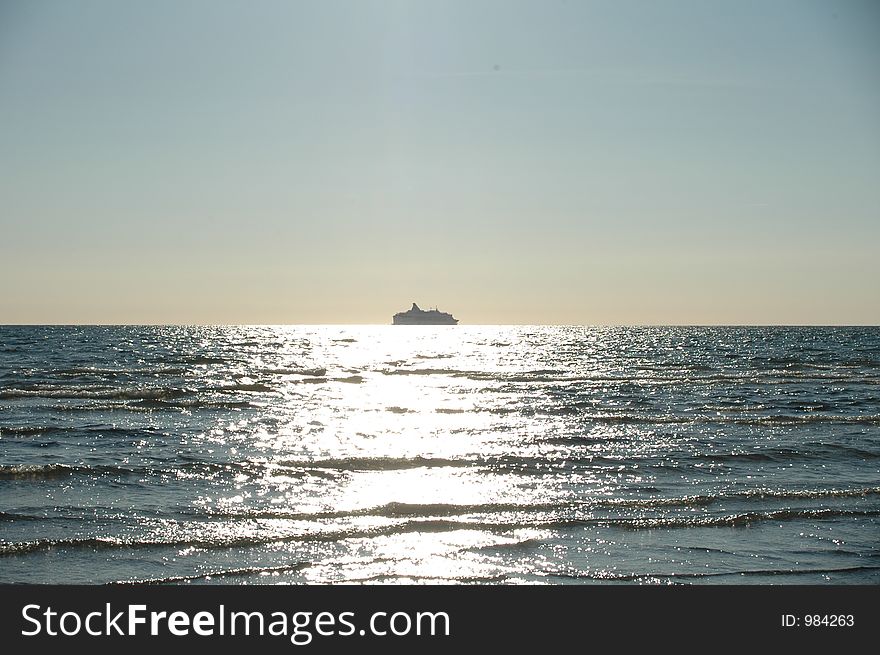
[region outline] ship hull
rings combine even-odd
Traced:
[[[407,317],[400,317],[394,316],[392,325],[458,325],[458,319],[431,319]]]

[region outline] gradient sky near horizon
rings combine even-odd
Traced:
[[[416,1],[0,1],[0,323],[384,323],[414,302],[452,312],[464,323],[662,324],[880,324],[880,3],[865,1]]]

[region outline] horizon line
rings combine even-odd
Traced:
[[[97,323],[85,322],[35,323],[24,322],[20,323],[0,323],[0,327],[379,327],[414,328],[432,327],[451,328],[484,327],[575,327],[598,328],[631,327],[804,327],[880,327],[880,323],[471,323],[452,325],[395,325],[391,323],[241,323],[232,322],[226,323],[215,322],[195,323],[183,322],[177,323],[167,322],[145,323]]]

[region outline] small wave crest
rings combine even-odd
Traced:
[[[312,562],[298,562],[293,564],[276,566],[261,567],[257,566],[215,570],[199,574],[117,581],[113,584],[126,586],[139,585],[168,584],[201,581],[209,581],[216,578],[221,578],[243,577],[259,575],[267,575],[296,572],[312,566]]]
[[[318,460],[284,461],[278,462],[279,465],[292,468],[332,469],[344,471],[386,471],[433,467],[455,467],[470,466],[474,463],[469,460],[460,460],[420,456],[411,458],[374,457],[333,458]]]
[[[49,479],[66,477],[84,468],[70,465],[53,463],[42,465],[35,464],[31,465],[0,465],[0,480],[10,480]]]
[[[285,368],[276,368],[266,369],[264,372],[268,374],[283,375],[298,375],[308,377],[322,377],[326,375],[327,369],[322,367],[310,368],[302,368],[289,367]]]
[[[199,393],[198,389],[182,388],[133,388],[123,389],[103,387],[67,387],[55,385],[46,385],[45,388],[33,388],[29,389],[13,388],[0,391],[0,399],[7,400],[25,398],[118,400],[169,400],[193,396]]]
[[[827,519],[853,517],[864,517],[880,515],[880,511],[870,510],[856,510],[824,508],[814,509],[788,509],[746,512],[728,515],[712,516],[616,519],[598,522],[610,525],[635,530],[670,528],[733,527],[744,527],[764,521],[787,521],[813,519]]]
[[[249,392],[258,393],[272,393],[278,391],[269,385],[264,383],[255,382],[253,383],[240,383],[208,389],[207,391],[215,391],[223,393]]]

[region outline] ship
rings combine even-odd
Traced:
[[[414,301],[410,310],[396,313],[393,317],[393,325],[454,325],[458,324],[458,320],[453,317],[451,313],[442,312],[437,309],[421,310]]]

